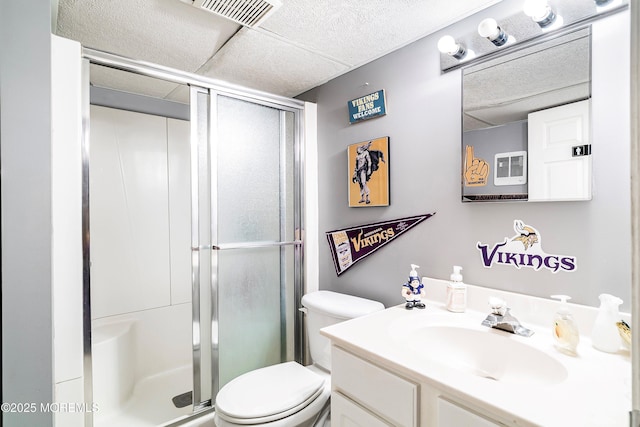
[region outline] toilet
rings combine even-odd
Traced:
[[[302,300],[303,310],[307,314],[306,323],[312,364],[307,367],[295,362],[286,362],[251,371],[232,380],[223,387],[216,396],[214,424],[218,427],[247,426],[291,427],[298,426],[312,426],[328,402],[331,391],[330,381],[331,357],[330,340],[320,335],[320,329],[330,325],[385,309],[383,304],[379,302],[329,291],[316,291],[303,296]]]

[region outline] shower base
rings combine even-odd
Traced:
[[[172,398],[192,389],[192,371],[189,365],[178,368],[145,378],[136,384],[132,396],[122,407],[122,411],[108,414],[102,414],[98,410],[94,415],[94,427],[101,427],[125,426],[130,427],[156,427],[167,424],[176,419],[192,413],[192,405],[178,408],[172,403]]]

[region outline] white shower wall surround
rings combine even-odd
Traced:
[[[192,390],[190,243],[189,122],[110,108],[91,106],[91,190],[92,326],[93,385],[94,401],[103,406],[93,415],[96,427],[114,425],[134,425],[136,418],[160,424],[190,413],[193,407],[176,408],[171,401],[173,397]]]
[[[188,302],[191,297],[190,271],[189,130],[189,122],[97,106],[91,106],[91,246],[92,270],[92,319]]]

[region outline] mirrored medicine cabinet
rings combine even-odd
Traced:
[[[589,26],[508,51],[503,55],[463,68],[462,73],[462,202],[483,201],[558,201],[591,199],[591,121],[590,109],[591,87],[591,33]]]

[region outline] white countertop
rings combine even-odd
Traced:
[[[323,329],[322,333],[335,344],[414,380],[436,388],[450,397],[477,409],[498,420],[514,426],[538,426],[625,427],[629,425],[629,412],[631,408],[631,364],[629,351],[622,348],[616,353],[604,353],[593,348],[587,334],[597,311],[590,307],[570,305],[582,329],[576,357],[556,351],[550,327],[536,323],[535,319],[548,319],[549,326],[558,304],[554,301],[472,286],[468,290],[469,303],[466,313],[454,313],[447,311],[441,298],[447,282],[424,278],[423,282],[427,289],[426,309],[405,310],[404,304],[362,317],[337,324]],[[444,326],[461,327],[488,334],[496,334],[535,348],[566,368],[566,377],[557,379],[555,384],[532,381],[496,381],[466,372],[462,368],[433,360],[428,354],[431,344],[437,349],[438,343],[412,342],[418,329],[429,326]],[[532,337],[522,337],[480,325],[489,311],[477,309],[486,306],[486,295],[495,295],[507,300],[514,316],[526,327],[536,331]],[[536,367],[523,365],[522,369],[535,373]],[[492,349],[478,348],[477,352],[488,352]],[[509,358],[509,354],[495,356]]]

